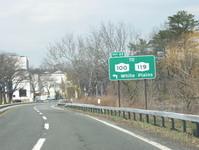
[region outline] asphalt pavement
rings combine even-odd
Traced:
[[[163,149],[167,150],[172,149],[182,149],[171,145],[165,145],[153,140],[146,137],[143,134],[141,135],[117,126],[106,121],[101,120],[78,113],[70,111],[60,109],[55,107],[55,104],[49,103],[43,103],[37,104],[23,106],[19,106],[11,109],[1,114],[0,115],[0,150],[150,150]]]

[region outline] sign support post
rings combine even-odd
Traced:
[[[147,99],[147,81],[148,80],[144,79],[145,89],[145,107],[146,111],[148,109],[147,106],[148,108]]]
[[[121,107],[120,94],[120,80],[118,80],[118,101],[119,107]]]

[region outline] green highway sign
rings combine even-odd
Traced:
[[[110,80],[124,80],[141,79],[151,79],[156,77],[156,72],[155,57],[153,56],[136,56],[132,57],[117,57],[109,58],[109,76]]]
[[[125,56],[125,52],[112,52],[111,55],[111,57],[124,57]]]

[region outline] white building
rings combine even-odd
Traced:
[[[18,99],[22,100],[23,101],[33,101],[34,99],[34,94],[33,85],[35,90],[35,95],[37,99],[41,99],[44,100],[49,98],[54,99],[57,92],[58,93],[61,95],[66,95],[66,91],[62,86],[70,83],[71,82],[67,81],[67,76],[60,71],[59,71],[52,73],[46,72],[42,74],[33,74],[32,76],[32,80],[25,80],[20,83],[17,87],[17,89],[14,93],[13,96],[13,100]],[[27,57],[21,56],[14,56],[19,58],[19,64],[20,68],[28,73],[28,61]]]
[[[23,56],[12,56],[15,57],[19,57],[17,58],[18,60],[17,67],[18,65],[20,70],[21,69],[28,70],[29,68],[29,61],[27,57]]]
[[[60,71],[57,71],[53,73],[46,72],[42,74],[37,74],[38,82],[38,83],[35,88],[36,92],[36,98],[39,99],[45,100],[48,99],[54,99],[56,94],[57,93],[58,93],[63,96],[66,95],[66,91],[62,85],[66,85],[68,81],[67,80],[67,76]]]

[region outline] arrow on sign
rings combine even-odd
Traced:
[[[117,80],[118,76],[115,74],[112,76],[115,77]]]

